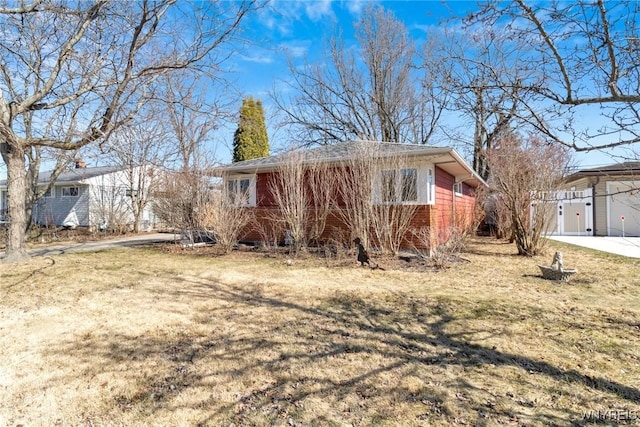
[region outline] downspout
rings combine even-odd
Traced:
[[[456,210],[456,200],[455,187],[458,182],[454,177],[454,183],[452,187],[452,210],[451,227],[455,226]]]

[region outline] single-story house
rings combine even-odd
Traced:
[[[127,170],[121,167],[104,166],[96,167],[87,167],[83,161],[77,161],[74,168],[63,171],[57,178],[52,187],[33,205],[32,220],[35,224],[43,226],[60,226],[71,224],[81,227],[93,227],[98,228],[119,225],[129,225],[133,223],[132,204],[132,197],[136,191],[130,183]],[[0,217],[6,219],[7,209],[7,180],[0,180]],[[150,229],[155,222],[155,217],[149,206],[143,211],[141,229]],[[39,174],[37,182],[40,188],[45,188],[51,180],[51,170]]]
[[[626,236],[640,236],[640,162],[625,162],[605,166],[580,170],[567,177],[555,197],[557,201],[557,208],[554,215],[551,234],[560,235]]]
[[[279,210],[273,191],[273,179],[293,159],[309,168],[313,165],[324,165],[326,177],[339,186],[346,186],[345,181],[341,177],[349,170],[355,169],[355,160],[362,157],[369,157],[374,167],[368,196],[375,206],[412,206],[411,230],[428,227],[435,239],[445,228],[454,226],[465,227],[472,225],[475,215],[475,190],[486,183],[481,179],[453,148],[369,141],[350,141],[296,152],[294,157],[289,153],[242,161],[225,166],[218,171],[223,176],[226,195],[235,200],[241,200],[244,206],[253,210],[262,233],[258,232],[255,227],[246,229],[242,240],[256,242],[263,240],[264,232]],[[326,241],[338,235],[348,238],[356,237],[345,221],[345,211],[352,208],[344,201],[350,191],[340,188],[332,187],[336,193],[332,199],[332,206],[318,241]],[[414,242],[408,235],[403,245],[409,250]],[[308,189],[308,183],[300,182],[302,186]],[[302,181],[308,180],[308,175],[303,175]]]

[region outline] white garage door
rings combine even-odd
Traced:
[[[608,236],[640,236],[640,181],[625,181],[623,182],[607,182],[607,190],[609,195],[608,200]]]

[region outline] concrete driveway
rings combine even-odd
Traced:
[[[142,234],[118,238],[78,243],[56,244],[35,248],[29,249],[28,252],[31,256],[44,256],[86,251],[98,251],[120,247],[127,247],[145,245],[162,242],[172,242],[180,240],[180,235],[171,233],[151,233],[147,234]],[[0,252],[0,258],[4,258],[4,252]]]
[[[549,236],[550,239],[574,245],[633,258],[640,258],[640,237],[607,237],[585,236]]]

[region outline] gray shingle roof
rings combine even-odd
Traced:
[[[438,147],[410,144],[378,142],[374,141],[349,141],[330,145],[322,146],[311,149],[294,151],[300,155],[303,162],[330,161],[339,161],[348,159],[353,157],[361,150],[376,150],[379,157],[385,157],[391,155],[402,155],[406,156],[425,155],[437,155],[451,152],[453,148],[447,147]],[[282,165],[286,161],[293,151],[286,153],[238,162],[219,168],[220,171],[224,172],[265,170]]]
[[[566,182],[569,182],[577,180],[581,178],[592,176],[611,176],[615,175],[619,176],[634,175],[640,175],[640,162],[625,162],[609,165],[586,169],[580,170],[567,177]]]
[[[111,173],[119,171],[124,167],[104,166],[92,167],[69,169],[62,172],[56,180],[56,184],[63,184],[78,183],[86,179]],[[38,183],[45,184],[49,182],[51,177],[52,171],[44,171],[39,173],[38,178]],[[7,186],[7,180],[0,180],[0,186]]]

